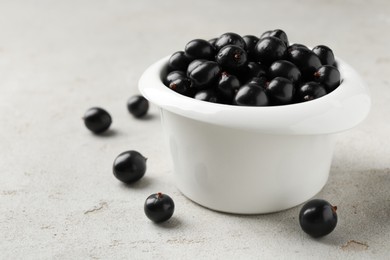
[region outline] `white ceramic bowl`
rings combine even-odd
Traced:
[[[291,105],[262,107],[248,107],[218,104],[196,100],[179,94],[171,90],[163,84],[162,78],[166,73],[166,67],[169,57],[165,57],[152,65],[144,72],[139,82],[139,89],[146,98],[160,108],[162,125],[173,162],[173,172],[177,187],[184,195],[201,205],[214,210],[232,213],[251,214],[275,212],[295,206],[309,199],[321,190],[327,181],[334,148],[334,134],[351,128],[360,123],[368,114],[371,103],[368,90],[357,73],[343,61],[337,59],[343,82],[337,89],[329,94],[313,101]]]

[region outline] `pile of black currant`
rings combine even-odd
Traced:
[[[229,32],[211,40],[197,39],[192,40],[186,44],[184,51],[177,51],[170,57],[167,68],[167,73],[163,79],[165,85],[180,94],[200,100],[225,104],[245,106],[265,106],[284,105],[309,101],[323,96],[335,90],[340,84],[340,76],[333,52],[328,46],[318,45],[311,50],[303,44],[289,44],[287,35],[283,30],[277,29],[265,32],[259,37],[248,35],[242,37],[238,34]]]

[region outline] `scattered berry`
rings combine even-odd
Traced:
[[[140,95],[135,95],[131,97],[130,97],[127,102],[127,106],[128,110],[134,117],[139,118],[140,118],[146,115],[148,111],[149,107],[149,103],[147,99]]]
[[[165,194],[159,192],[151,195],[147,198],[144,204],[144,211],[147,217],[154,222],[158,223],[166,221],[171,218],[174,212],[175,207],[174,202],[171,197]]]
[[[125,183],[132,183],[141,179],[144,175],[146,171],[146,159],[143,155],[136,151],[130,150],[131,151],[126,151],[118,155],[114,161],[113,166],[113,172],[115,177],[119,180]]]
[[[327,235],[333,231],[336,227],[338,218],[336,213],[337,207],[331,205],[328,201],[318,199],[314,199],[306,203],[301,209],[299,215],[299,222],[301,227],[304,232],[315,238],[321,237]]]
[[[86,111],[83,117],[84,123],[87,128],[94,133],[97,134],[101,133],[107,130],[110,126],[112,122],[112,119],[109,113],[105,110],[101,108],[97,107],[92,107]]]

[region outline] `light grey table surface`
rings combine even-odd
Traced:
[[[38,1],[0,0],[0,259],[298,259],[385,259],[390,257],[390,75],[390,1],[308,1],[215,1],[201,0],[190,2],[169,0],[163,1],[112,1],[104,0]],[[328,184],[316,197],[327,199],[338,206],[339,222],[334,232],[322,239],[315,240],[302,233],[297,220],[300,206],[278,213],[265,215],[243,216],[218,213],[199,206],[184,197],[174,186],[171,162],[163,139],[157,107],[152,106],[148,120],[136,120],[126,110],[126,98],[138,93],[137,82],[144,69],[158,59],[181,49],[192,38],[211,38],[228,31],[258,35],[267,29],[281,28],[287,32],[291,42],[299,42],[312,46],[325,43],[359,72],[371,90],[373,105],[369,116],[358,128],[339,134]],[[146,177],[134,185],[124,186],[114,178],[111,169],[114,158],[121,152],[130,149],[138,150],[149,158]],[[165,224],[155,225],[146,218],[143,211],[143,203],[148,194],[161,191],[171,195],[177,204],[174,217]],[[112,130],[105,136],[93,136],[84,126],[81,118],[86,109],[92,106],[102,106],[113,116]]]

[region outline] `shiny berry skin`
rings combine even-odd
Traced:
[[[264,89],[260,86],[256,84],[252,83],[248,84],[246,84],[241,87],[240,88],[236,94],[234,99],[234,103],[235,105],[246,106],[266,106],[270,103]]]
[[[329,65],[325,65],[321,67],[314,74],[314,80],[317,82],[322,84],[326,89],[328,93],[332,92],[335,89],[340,85],[340,74],[339,70],[335,67]]]
[[[297,102],[304,102],[319,98],[327,94],[326,89],[320,84],[316,82],[307,82],[301,86],[297,89],[296,94]]]
[[[271,32],[272,32],[272,30],[268,30],[268,31],[263,32],[259,38],[260,39],[264,38],[269,37]]]
[[[147,217],[154,222],[159,223],[166,221],[171,218],[174,212],[175,207],[174,202],[171,197],[166,194],[160,193],[161,192],[150,195],[147,199],[144,204],[144,211]]]
[[[222,73],[222,75],[218,83],[216,90],[217,90],[217,94],[230,103],[231,103],[233,99],[235,94],[238,90],[240,87],[240,82],[236,76],[227,74],[228,73]]]
[[[247,84],[252,84],[252,83],[257,85],[265,89],[268,81],[266,77],[265,76],[261,76],[259,77],[254,77],[248,80]]]
[[[128,110],[134,117],[139,118],[140,118],[146,115],[148,111],[149,107],[149,103],[147,99],[140,95],[135,95],[131,97],[130,97],[127,102],[127,108]]]
[[[194,97],[194,98],[198,100],[210,102],[215,103],[221,103],[221,102],[216,93],[214,89],[207,89],[205,90],[201,90],[196,93]]]
[[[289,104],[292,102],[295,89],[293,83],[289,80],[285,78],[281,77],[277,77],[272,80],[271,80],[266,88],[266,93],[270,100],[272,105],[282,105]]]
[[[255,52],[256,60],[260,62],[265,65],[269,65],[274,62],[274,61],[283,59],[285,55],[287,48],[284,42],[278,38],[274,37],[268,37],[260,39],[255,48]]]
[[[170,83],[179,78],[185,78],[186,76],[185,72],[181,71],[173,71],[169,73],[168,74],[165,78],[164,80],[164,84],[167,86],[169,86]]]
[[[197,59],[193,60],[190,64],[189,63],[186,73],[188,77],[194,69],[199,65],[204,62],[208,60],[202,59]]]
[[[192,87],[192,83],[190,79],[186,78],[178,78],[170,83],[168,87],[174,91],[180,94],[187,96],[193,96],[194,89],[193,91]]]
[[[186,71],[186,70],[188,66],[191,61],[185,54],[183,51],[178,51],[174,53],[173,53],[169,59],[168,64],[168,70],[171,71],[175,71],[177,70],[182,71]]]
[[[304,204],[300,211],[299,216],[299,222],[301,227],[304,232],[313,237],[316,238],[322,237],[332,232],[335,228],[337,224],[338,219],[336,211],[337,207],[332,205],[328,202],[324,200],[318,199],[314,199]]]
[[[247,59],[247,55],[244,49],[234,45],[228,45],[220,49],[216,57],[216,61],[222,68],[223,69],[232,72],[238,71],[238,70],[246,65],[248,61]]]
[[[192,81],[194,85],[194,87],[199,89],[206,88],[212,86],[218,82],[219,77],[221,73],[221,69],[219,65],[215,62],[211,61],[205,61],[203,62],[202,62],[191,71],[188,76]]]
[[[268,36],[270,36],[278,38],[284,42],[287,48],[289,45],[289,43],[287,35],[284,31],[279,29],[274,29],[276,30],[271,31]]]
[[[246,50],[248,58],[248,60],[253,61],[255,60],[255,47],[257,43],[259,40],[259,38],[255,36],[251,35],[247,35],[242,37],[244,41],[246,46]]]
[[[216,41],[214,45],[217,51],[218,51],[222,48],[228,45],[234,45],[239,47],[243,49],[246,49],[246,45],[244,39],[239,35],[235,33],[230,32],[228,33],[222,34]]]
[[[288,51],[287,58],[289,61],[293,63],[298,67],[302,74],[302,77],[306,80],[312,80],[314,72],[316,72],[319,68],[322,65],[320,60],[317,55],[310,50],[309,49],[301,48],[297,48],[291,49]]]
[[[287,51],[291,51],[292,49],[301,48],[310,49],[305,45],[296,43],[294,44],[293,44],[289,46]]]
[[[109,113],[105,110],[99,107],[92,107],[86,111],[83,117],[84,123],[87,128],[94,133],[97,134],[101,133],[107,130],[110,126],[112,122],[112,119]]]
[[[146,159],[143,155],[138,152],[133,150],[129,150],[122,153],[118,155],[114,161],[113,166],[113,173],[116,178],[121,181],[125,183],[132,183],[141,179],[144,175],[146,171]]]
[[[297,66],[294,64],[288,61],[284,60],[278,60],[271,64],[271,65],[268,70],[268,75],[270,79],[277,77],[283,77],[295,83],[299,82],[301,77],[301,73]]]
[[[323,66],[324,65],[329,65],[334,66],[335,64],[335,58],[332,50],[328,47],[324,45],[319,45],[315,47],[314,47],[312,51],[318,56]]]
[[[189,42],[188,42],[186,46],[185,47],[185,55],[191,59],[192,60],[196,59],[200,59],[213,60],[215,55],[215,50],[213,46],[207,41],[202,39],[195,39]]]

